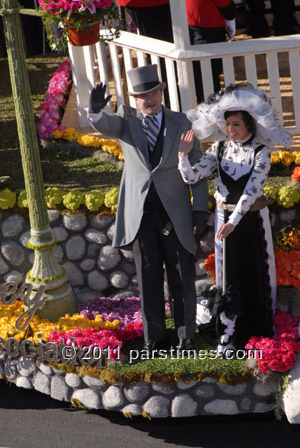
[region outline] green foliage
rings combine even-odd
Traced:
[[[16,194],[12,192],[9,188],[3,189],[5,190],[0,191],[0,209],[6,210],[10,208],[13,208],[16,202]]]
[[[20,208],[28,208],[28,202],[26,192],[27,191],[23,190],[19,193],[18,197],[18,201],[17,203]]]
[[[279,189],[277,197],[277,201],[278,205],[282,205],[283,207],[288,208],[292,207],[295,203],[299,202],[300,198],[300,194],[298,190],[297,189],[290,186],[284,186]]]
[[[56,207],[60,204],[61,204],[63,197],[63,192],[57,187],[50,187],[45,190],[45,196],[47,207],[50,209],[56,209]]]
[[[68,209],[73,211],[78,209],[84,202],[84,198],[83,194],[79,191],[73,191],[63,195],[63,205]]]
[[[89,211],[98,211],[101,206],[103,205],[104,201],[104,194],[99,190],[93,190],[89,193],[85,194],[84,198],[84,202]]]
[[[117,209],[118,200],[119,194],[119,187],[115,187],[108,191],[105,195],[104,203],[106,207],[110,208],[114,211],[118,210]]]

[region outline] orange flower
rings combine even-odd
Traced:
[[[296,167],[293,172],[291,176],[292,180],[296,181],[294,182],[299,182],[300,180],[300,167]]]

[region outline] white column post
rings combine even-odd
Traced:
[[[170,5],[175,49],[184,51],[190,48],[190,42],[188,25],[187,21],[186,6],[185,0],[170,0]],[[180,94],[180,99],[182,111],[186,111],[196,106],[196,98],[195,85],[192,61],[183,62],[179,61],[177,63],[177,70]]]

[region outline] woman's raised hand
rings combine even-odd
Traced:
[[[186,157],[191,150],[193,146],[194,132],[192,129],[188,131],[187,132],[186,134],[182,134],[179,145],[178,152],[179,157]]]

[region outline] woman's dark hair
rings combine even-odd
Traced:
[[[247,129],[249,133],[251,133],[253,136],[254,137],[256,133],[256,123],[253,117],[247,112],[243,110],[239,110],[235,111],[226,111],[224,114],[225,121],[226,119],[235,114],[240,113]]]

